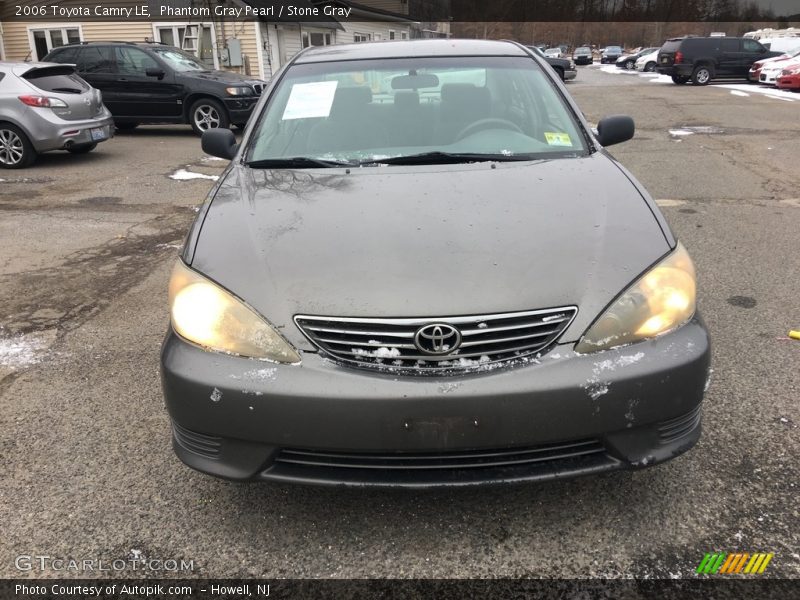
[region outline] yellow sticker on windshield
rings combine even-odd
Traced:
[[[544,134],[547,142],[549,145],[558,146],[572,146],[571,139],[567,133],[545,132]]]

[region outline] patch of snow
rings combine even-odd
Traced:
[[[789,422],[788,418],[782,417],[780,419],[780,422],[785,424]]]
[[[391,348],[383,346],[371,351],[360,348],[351,348],[351,350],[355,356],[362,357],[383,359],[396,358],[400,357],[401,353],[400,349],[395,347]]]
[[[215,387],[212,392],[210,396],[210,400],[215,403],[220,401],[222,398],[222,393],[219,389]]]
[[[256,369],[248,371],[243,374],[243,378],[252,380],[271,381],[276,380],[277,368],[263,368],[261,369]]]
[[[670,199],[660,199],[656,200],[656,205],[663,207],[669,207],[680,206],[686,204],[686,200]]]
[[[203,162],[222,161],[223,161],[227,160],[225,159],[208,155],[206,155],[201,158],[202,163]]]
[[[750,95],[749,93],[738,90],[731,90],[729,94],[742,97],[749,97]]]
[[[694,134],[694,132],[686,129],[670,129],[669,134],[673,136],[686,136]]]
[[[164,249],[169,248],[179,249],[182,247],[181,244],[160,243],[162,244],[156,244],[156,248]]]
[[[488,328],[488,324],[484,322],[480,322],[482,323],[478,323],[477,327],[480,329],[484,329]]]
[[[741,84],[721,84],[713,86],[715,88],[726,89],[754,95],[760,95],[791,102],[797,101],[800,97],[792,91],[757,85]]]
[[[14,369],[39,363],[42,357],[42,353],[47,350],[50,344],[43,336],[36,334],[29,334],[6,338],[0,338],[0,365]]]
[[[452,392],[461,387],[462,383],[448,383],[442,385],[438,388],[440,392],[444,394]]]
[[[175,180],[182,180],[205,179],[216,181],[220,178],[216,175],[208,175],[200,173],[192,172],[185,169],[179,169],[172,174],[168,177]]]

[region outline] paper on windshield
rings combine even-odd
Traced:
[[[282,119],[287,120],[321,117],[328,117],[330,112],[337,87],[339,81],[326,81],[324,82],[317,82],[297,84],[293,85]]]

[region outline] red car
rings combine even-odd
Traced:
[[[792,89],[796,90],[800,89],[800,64],[796,63],[791,66],[783,70],[781,74],[776,80],[778,88],[783,89]]]
[[[789,60],[800,57],[800,46],[782,55],[757,61],[752,65],[748,73],[748,79],[752,82],[758,82],[760,79],[761,69],[766,65],[770,65],[775,63]]]

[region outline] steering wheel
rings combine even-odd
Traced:
[[[485,118],[474,122],[462,129],[456,137],[456,142],[479,131],[487,129],[494,129],[498,128],[515,131],[520,133],[524,133],[518,125],[511,121],[499,118]]]

